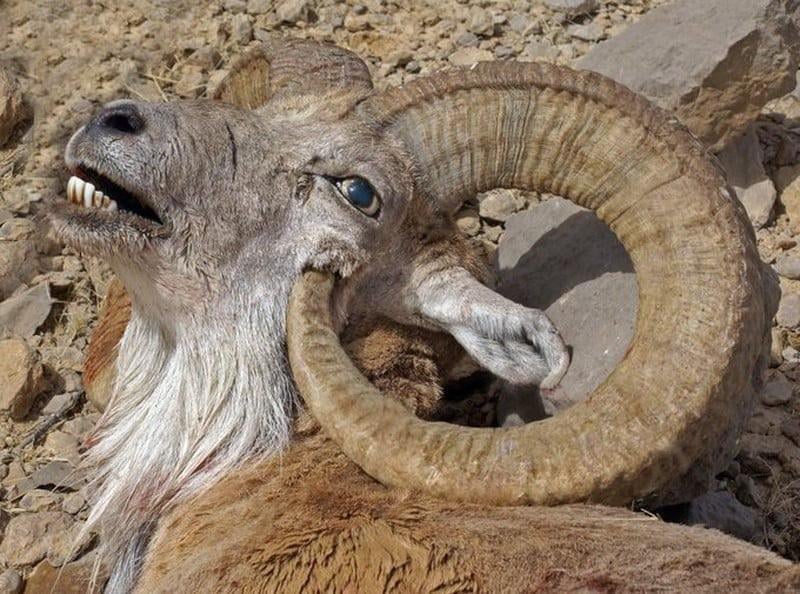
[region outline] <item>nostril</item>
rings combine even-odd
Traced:
[[[99,123],[102,127],[125,134],[139,134],[144,128],[144,121],[139,113],[133,105],[121,105],[109,108],[100,113],[99,118]]]

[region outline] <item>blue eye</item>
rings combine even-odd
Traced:
[[[347,201],[367,215],[373,217],[380,211],[380,201],[376,192],[369,182],[362,178],[358,177],[352,177],[338,180],[336,185],[340,192]]]

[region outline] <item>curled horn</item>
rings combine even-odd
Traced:
[[[289,314],[289,354],[296,382],[314,415],[348,456],[379,481],[454,499],[496,504],[554,504],[577,501],[624,504],[659,492],[700,464],[709,473],[720,453],[731,451],[752,403],[753,383],[769,316],[754,233],[716,166],[706,157],[703,147],[670,116],[623,87],[599,75],[542,64],[493,63],[421,79],[373,96],[354,109],[377,129],[401,141],[414,160],[418,190],[450,212],[469,196],[498,186],[559,194],[592,211],[613,230],[633,260],[639,287],[639,307],[635,335],[625,359],[586,400],[549,419],[515,428],[477,429],[421,421],[378,392],[350,363],[331,327],[330,300],[333,281],[325,272],[307,272],[294,288]]]
[[[328,94],[354,94],[361,98],[371,93],[373,88],[371,77],[366,64],[352,52],[331,44],[315,41],[277,37],[241,55],[231,66],[229,73],[212,94],[212,98],[246,108],[255,109],[272,99],[307,97],[317,97]]]

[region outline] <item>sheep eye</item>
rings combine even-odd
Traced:
[[[377,215],[380,209],[381,203],[376,191],[369,182],[362,178],[358,177],[339,179],[336,184],[339,191],[348,202],[368,216],[373,217]]]

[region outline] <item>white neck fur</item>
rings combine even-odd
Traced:
[[[297,402],[283,348],[285,325],[283,308],[277,307],[274,294],[270,302],[233,308],[237,313],[218,320],[194,319],[168,326],[136,309],[120,345],[114,394],[97,432],[97,444],[89,450],[86,462],[94,471],[92,506],[86,529],[101,532],[100,560],[113,570],[105,592],[128,592],[133,586],[154,525],[171,506],[206,489],[246,459],[280,452],[289,442],[293,415]]]

